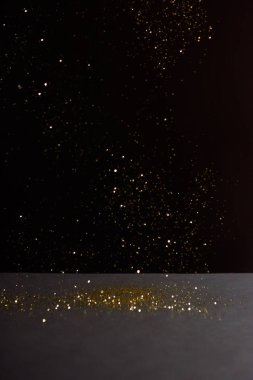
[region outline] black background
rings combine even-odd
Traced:
[[[140,62],[148,60],[148,54],[136,41],[129,17],[124,10],[124,2],[103,1],[87,2],[84,10],[81,2],[36,5],[5,2],[1,5],[1,24],[6,23],[1,32],[1,151],[3,159],[2,188],[3,233],[1,253],[2,271],[135,271],[139,268],[144,271],[195,271],[204,269],[197,267],[194,255],[186,268],[177,259],[171,267],[164,265],[164,257],[151,249],[132,262],[131,258],[118,258],[114,239],[118,239],[112,226],[99,218],[99,211],[104,208],[98,172],[106,170],[105,153],[101,153],[101,147],[110,146],[121,152],[118,142],[141,164],[144,171],[166,171],[166,145],[176,145],[178,157],[174,170],[179,173],[174,176],[181,191],[189,179],[185,170],[182,178],[179,168],[186,166],[193,154],[192,145],[198,145],[195,167],[200,170],[211,165],[220,178],[216,195],[219,204],[225,204],[224,228],[221,232],[218,226],[213,228],[213,244],[208,253],[203,254],[211,272],[241,272],[253,270],[251,246],[253,204],[251,195],[253,190],[252,172],[253,156],[252,149],[253,31],[252,22],[253,6],[250,1],[226,1],[205,1],[209,22],[214,28],[213,39],[204,46],[191,49],[185,60],[178,63],[171,78],[157,76],[148,65],[146,71],[141,68]],[[154,127],[154,118],[168,113],[172,107],[175,125],[173,130]],[[96,233],[85,246],[80,238],[84,231],[90,236],[94,230],[89,221],[96,219]],[[137,149],[131,142],[125,144],[130,134],[133,138],[135,129],[141,138]],[[43,81],[48,82],[47,93],[40,98],[36,94],[43,89]],[[208,50],[200,66],[198,62],[204,47]],[[99,192],[95,195],[88,185],[92,182]],[[164,95],[171,90],[177,94],[173,98]],[[84,121],[93,127],[83,132]],[[44,36],[46,47],[42,49],[39,41]],[[48,131],[53,123],[53,139]],[[105,184],[110,186],[110,179],[104,179]],[[76,18],[76,11],[85,16]],[[91,68],[83,70],[88,61]],[[213,215],[207,223],[214,224]],[[29,66],[29,77],[24,73]],[[178,81],[181,77],[185,78],[183,84]],[[204,230],[204,239],[210,232]],[[149,82],[144,82],[148,72]],[[65,99],[72,99],[69,106]],[[57,64],[62,57],[62,66]],[[70,250],[78,253],[69,255]],[[22,11],[28,9],[27,15]]]

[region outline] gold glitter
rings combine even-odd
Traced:
[[[132,0],[130,4],[130,9],[135,18],[136,26],[135,30],[137,34],[137,39],[142,42],[143,48],[148,51],[148,55],[153,66],[159,71],[161,76],[164,77],[164,72],[168,69],[172,68],[194,43],[199,43],[203,40],[209,41],[212,36],[212,26],[208,26],[207,13],[204,4],[201,0],[141,0],[137,2]]]
[[[211,312],[213,312],[213,308],[217,309],[218,304],[225,306],[226,305],[219,296],[210,295],[208,289],[204,286],[198,287],[190,285],[165,284],[162,288],[153,286],[149,287],[126,286],[95,288],[91,290],[84,289],[72,292],[65,292],[62,294],[52,293],[47,295],[37,294],[30,294],[29,291],[23,291],[19,294],[13,294],[3,290],[0,295],[0,309],[8,311],[33,312],[37,311],[54,312],[74,310],[78,310],[85,311],[89,309],[93,309],[99,311],[110,311],[115,310],[133,312],[150,312],[167,311],[171,313],[187,313],[207,316]],[[46,318],[42,318],[42,322],[46,323]]]

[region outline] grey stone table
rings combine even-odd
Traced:
[[[7,380],[21,379],[34,380],[124,379],[209,380],[253,380],[253,274],[166,275],[162,274],[81,274],[74,275],[38,274],[0,274],[0,334],[0,379]]]

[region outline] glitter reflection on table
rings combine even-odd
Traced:
[[[88,376],[93,379],[107,378],[172,379],[253,379],[250,353],[253,349],[253,341],[252,337],[253,325],[251,316],[253,311],[252,290],[253,275],[197,275],[121,274],[79,275],[27,274],[1,274],[0,278],[1,372],[4,379],[32,378],[41,379],[80,379]]]
[[[35,313],[44,311],[46,315],[51,312],[60,312],[73,309],[85,312],[90,308],[99,312],[107,312],[112,310],[145,312],[165,310],[177,313],[189,312],[194,313],[201,313],[206,316],[213,315],[213,305],[226,306],[227,301],[223,300],[219,295],[210,293],[205,285],[194,286],[190,281],[176,283],[165,281],[155,285],[153,284],[149,287],[127,284],[123,286],[97,286],[97,282],[95,278],[93,281],[87,279],[87,284],[80,286],[74,284],[70,290],[66,291],[53,289],[52,293],[45,295],[42,291],[32,292],[28,290],[23,284],[15,283],[15,290],[2,289],[0,296],[0,309],[11,312],[17,311],[37,314]],[[43,321],[47,320],[43,317]]]

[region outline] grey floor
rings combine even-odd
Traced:
[[[2,309],[0,313],[0,379],[7,380],[21,379],[34,380],[124,379],[209,380],[253,380],[253,274],[171,275],[152,274],[128,275],[102,275],[0,274],[0,291],[6,290],[10,293],[45,294],[67,292],[74,287],[85,288],[91,286],[98,289],[105,287],[153,287],[169,293],[172,285],[176,283],[177,289],[182,289],[181,294],[189,288],[198,288],[202,293],[202,307],[206,310],[206,314],[191,312],[172,312],[168,309],[155,311],[143,310],[139,313],[125,310],[72,310],[48,314],[46,323],[41,323],[45,313],[43,309],[28,313],[17,310],[10,312]]]

